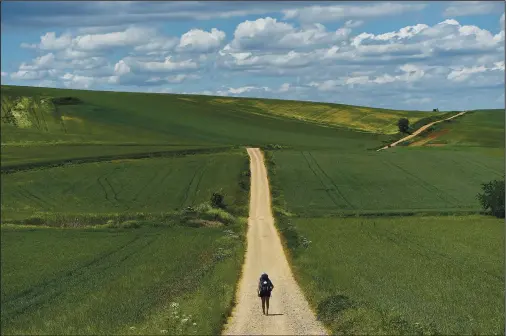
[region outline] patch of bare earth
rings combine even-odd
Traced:
[[[410,146],[426,146],[433,147],[440,146],[444,146],[444,144],[429,144],[429,142],[434,140],[443,135],[449,132],[449,130],[440,130],[442,131],[430,133],[428,136],[422,139],[412,143]]]

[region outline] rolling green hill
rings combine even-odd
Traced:
[[[396,110],[339,104],[292,101],[268,99],[232,98],[214,98],[208,102],[219,106],[228,105],[237,106],[246,111],[255,111],[263,114],[281,116],[309,122],[315,122],[323,125],[343,127],[361,131],[384,134],[394,134],[398,132],[397,121],[404,117],[409,118],[411,125],[425,118],[440,116],[443,113],[435,112]]]
[[[47,142],[58,143],[93,142],[97,143],[124,142],[167,144],[181,144],[207,146],[211,144],[220,145],[264,145],[272,143],[288,146],[311,148],[363,149],[376,145],[384,133],[395,133],[395,124],[399,117],[408,116],[412,122],[435,115],[428,112],[395,111],[333,104],[310,103],[276,100],[229,98],[202,96],[89,91],[9,86],[2,86],[2,98],[4,102],[2,112],[2,144]],[[63,98],[71,96],[71,100],[57,99]]]

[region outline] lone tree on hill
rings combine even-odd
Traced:
[[[406,118],[402,118],[398,120],[398,127],[400,132],[403,133],[408,133],[409,129],[409,120]]]
[[[482,184],[483,193],[478,195],[477,197],[485,211],[491,210],[490,211],[491,214],[499,218],[505,218],[505,181],[503,177],[503,180],[494,180],[488,183]]]

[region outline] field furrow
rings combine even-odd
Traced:
[[[415,174],[395,163],[391,161],[383,161],[384,163],[393,167],[408,176],[417,184],[422,188],[426,190],[431,194],[441,200],[442,204],[446,207],[452,208],[458,204],[459,200],[453,197],[448,195],[435,186],[427,182],[419,176]],[[454,200],[451,201],[450,202],[449,198]]]
[[[334,193],[332,193],[331,189],[326,185],[322,178],[320,174],[318,174],[316,170],[312,165],[308,158],[305,156],[303,152],[301,152],[301,154],[304,158],[306,162],[308,167],[319,181],[322,188],[326,193],[327,194],[329,199],[333,202],[335,206],[339,206],[339,202],[338,201],[335,197]]]
[[[347,207],[353,209],[355,208],[348,200],[340,190],[340,189],[335,183],[332,179],[318,163],[318,162],[309,151],[305,155],[303,151],[302,154],[310,166],[312,166],[312,170],[318,172],[318,177],[322,180],[322,184],[326,186],[326,187],[330,186],[330,188],[326,188],[326,190],[333,191],[338,200],[342,200],[346,203]]]

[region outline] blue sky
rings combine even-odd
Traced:
[[[34,2],[2,2],[1,60],[2,84],[26,85],[83,89],[219,95],[320,101],[400,109],[427,110],[460,110],[480,108],[504,108],[504,2],[471,1],[459,2],[273,2],[198,2],[134,2],[55,2],[38,1]]]

